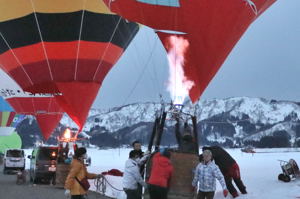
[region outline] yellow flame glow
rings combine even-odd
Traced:
[[[68,128],[67,128],[64,133],[64,138],[66,139],[70,139],[71,137],[71,130]]]

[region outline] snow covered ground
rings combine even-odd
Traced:
[[[243,199],[287,199],[296,198],[296,196],[300,196],[300,181],[299,179],[286,183],[277,180],[278,174],[282,172],[279,161],[277,160],[283,160],[287,161],[292,158],[300,165],[300,151],[293,149],[284,149],[256,149],[257,153],[253,154],[244,153],[239,149],[229,149],[227,150],[237,161],[240,167],[242,179],[247,187],[248,194],[239,196],[238,198]],[[114,168],[123,171],[125,162],[127,160],[130,149],[112,149],[106,150],[88,149],[88,153],[92,158],[92,163],[88,170],[95,173],[100,173]],[[118,189],[122,189],[122,178],[120,177],[109,176],[107,178],[110,183]],[[106,194],[115,198],[126,198],[123,192],[115,191],[108,184]],[[221,186],[217,182],[217,189],[215,199],[220,199],[224,198],[222,194]],[[26,150],[28,156],[31,150]],[[92,185],[95,181],[90,181]],[[30,167],[28,163],[26,167]],[[91,188],[95,190],[95,186]],[[228,196],[227,198],[232,198]]]

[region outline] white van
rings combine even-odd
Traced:
[[[25,168],[25,157],[24,150],[20,149],[7,149],[4,154],[4,167],[3,171],[4,175],[8,170],[24,170]]]

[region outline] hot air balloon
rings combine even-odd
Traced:
[[[198,99],[227,57],[235,45],[252,22],[256,19],[269,7],[277,0],[183,0],[164,1],[148,0],[103,0],[111,11],[120,15],[127,19],[149,26],[157,31],[158,35],[167,49],[169,44],[167,38],[175,34],[188,40],[190,45],[186,53],[184,71],[186,78],[194,83],[189,93],[191,99],[194,103]]]
[[[15,129],[15,127],[10,125],[12,124],[12,123],[16,114],[10,106],[0,97],[0,136],[6,136],[12,134]]]
[[[106,75],[116,62],[125,50],[139,29],[139,24],[130,22],[110,12],[107,8],[104,3],[98,0],[22,0],[16,1],[4,0],[0,0],[1,4],[6,6],[0,7],[0,60],[1,68],[13,78],[21,87],[25,91],[33,93],[49,93],[53,94],[59,104],[81,129],[84,124],[90,108]]]
[[[4,153],[5,150],[10,148],[11,149],[18,149],[22,147],[22,140],[20,136],[15,132],[13,132],[9,135],[5,135],[7,136],[0,135],[0,153]]]
[[[62,109],[58,104],[55,99],[52,95],[39,94],[35,94],[28,93],[24,91],[10,78],[0,69],[0,96],[4,98],[14,109],[15,112],[8,112],[13,114],[17,113],[22,115],[17,115],[12,121],[11,125],[15,127],[24,117],[24,115],[32,115],[36,117],[37,121],[42,133],[43,137],[47,140],[57,126],[64,113]]]

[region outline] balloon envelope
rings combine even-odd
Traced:
[[[15,132],[14,131],[11,135],[7,136],[1,136],[0,134],[0,152],[2,152],[2,153],[7,149],[18,149],[22,147],[22,141],[20,136]]]
[[[98,0],[20,0],[16,1],[6,0],[0,0],[1,5],[5,5],[0,8],[0,30],[1,34],[0,43],[0,65],[24,90],[33,93],[54,93],[60,105],[78,125],[81,129],[84,124],[90,108],[106,75],[122,54],[129,44],[139,29],[139,25],[128,21],[110,12],[102,1]]]
[[[252,22],[256,19],[269,7],[277,0],[176,0],[168,1],[146,0],[103,0],[113,13],[114,12],[130,20],[135,21],[148,26],[158,31],[159,36],[167,49],[168,44],[165,38],[170,34],[162,32],[177,32],[184,33],[178,36],[182,36],[189,41],[190,46],[187,53],[184,68],[185,75],[189,81],[195,82],[189,93],[191,99],[194,103],[198,99],[221,66],[235,45]]]
[[[47,140],[57,126],[64,113],[62,109],[58,104],[55,99],[52,95],[48,95],[38,94],[34,95],[23,91],[16,83],[1,70],[0,71],[0,94],[14,109],[14,110],[18,115],[13,118],[13,120],[9,120],[12,124],[9,126],[15,127],[24,119],[25,115],[32,115],[36,117],[39,126],[42,134],[46,140]],[[4,118],[4,114],[2,118]]]

